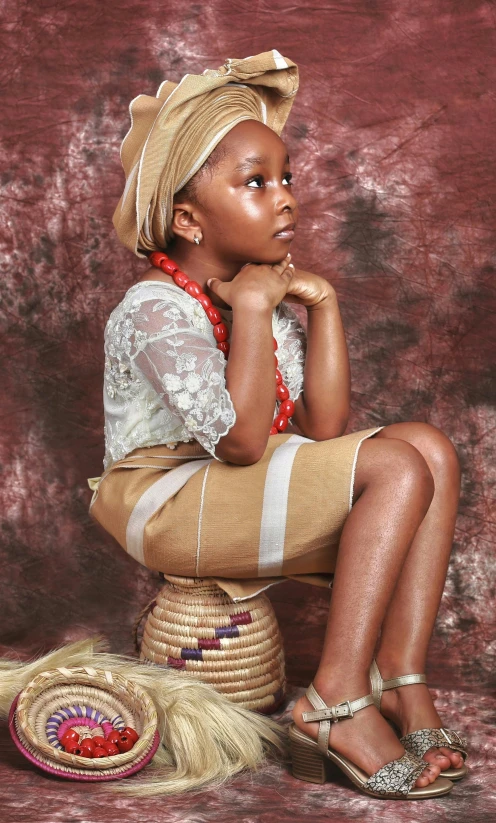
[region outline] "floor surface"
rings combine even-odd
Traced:
[[[15,749],[4,724],[0,731],[0,803],[2,823],[96,823],[103,820],[107,823],[214,823],[288,823],[298,821],[317,823],[380,820],[384,823],[415,821],[419,823],[491,823],[496,817],[494,721],[496,701],[488,695],[460,690],[436,691],[436,704],[447,725],[467,734],[470,741],[470,775],[455,786],[449,795],[435,800],[412,801],[378,800],[362,795],[338,772],[333,772],[332,781],[320,786],[307,783],[292,778],[288,763],[267,763],[259,772],[240,775],[218,790],[165,799],[132,799],[113,796],[100,786],[81,786],[52,777],[35,769]],[[284,724],[289,723],[291,707],[303,689],[291,687],[285,707],[274,716]]]

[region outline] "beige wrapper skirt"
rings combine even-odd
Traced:
[[[296,434],[286,433],[270,436],[263,456],[257,463],[243,466],[216,460],[198,443],[180,443],[173,452],[164,445],[138,448],[114,464],[99,478],[87,479],[94,492],[89,512],[129,554],[149,569],[172,575],[213,579],[235,600],[243,600],[289,577],[329,587],[334,570],[341,531],[352,506],[355,469],[360,443],[382,430],[381,426],[322,441],[315,441]]]

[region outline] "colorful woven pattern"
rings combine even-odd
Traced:
[[[86,781],[99,781],[125,777],[138,771],[150,762],[158,747],[160,740],[156,708],[152,700],[144,690],[115,672],[86,668],[61,668],[41,673],[29,682],[13,703],[9,717],[9,730],[17,747],[27,759],[49,773],[70,779]],[[135,745],[129,751],[96,759],[90,759],[65,751],[59,740],[70,727],[82,733],[107,736],[113,730],[121,730],[127,726],[135,728],[140,736]]]
[[[74,705],[67,707],[62,707],[49,717],[46,723],[45,730],[48,742],[57,749],[65,750],[60,741],[68,729],[74,729],[81,733],[89,728],[93,731],[93,735],[100,734],[107,738],[109,733],[114,730],[121,731],[126,727],[122,716],[118,714],[111,721],[95,708],[87,705]]]
[[[181,648],[181,659],[170,656],[167,659],[167,663],[178,668],[184,668],[186,665],[186,660],[203,660],[203,650],[222,649],[221,639],[226,638],[240,637],[239,625],[247,625],[253,622],[252,614],[246,611],[239,614],[230,615],[230,624],[226,626],[222,626],[214,629],[215,633],[215,638],[201,637],[197,639],[198,645],[198,649],[186,648]]]
[[[148,616],[143,634],[140,657],[154,663],[166,664],[212,684],[220,692],[243,707],[266,713],[272,712],[283,701],[285,685],[284,654],[278,624],[270,602],[265,595],[259,595],[240,604],[234,603],[226,593],[210,581],[168,576],[169,581],[150,606],[152,610]]]

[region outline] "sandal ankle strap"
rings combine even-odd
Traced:
[[[382,689],[383,691],[395,688],[399,686],[420,683],[425,683],[427,682],[425,674],[409,674],[390,679],[382,682]]]
[[[310,703],[314,707],[315,711],[302,713],[302,719],[306,722],[310,722],[319,721],[318,744],[319,750],[326,754],[329,743],[330,723],[344,719],[353,717],[354,713],[374,703],[374,699],[372,693],[352,701],[345,701],[329,707],[320,696],[311,683],[307,690],[306,695]]]
[[[370,678],[375,706],[380,709],[381,696],[384,691],[396,688],[401,686],[420,683],[427,684],[426,674],[412,674],[404,675],[393,678],[387,680],[383,680],[375,658],[372,662],[370,670]]]
[[[305,722],[311,722],[324,720],[328,720],[332,722],[336,722],[349,717],[353,717],[355,712],[370,705],[374,702],[371,694],[352,701],[344,701],[338,704],[319,709],[312,712],[303,712],[302,717]]]

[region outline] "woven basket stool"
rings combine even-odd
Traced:
[[[135,624],[135,644],[141,660],[172,667],[213,685],[215,689],[240,706],[263,713],[271,713],[282,703],[285,693],[285,665],[282,639],[273,608],[267,596],[260,594],[240,604],[235,602],[210,579],[175,577],[168,575],[169,580],[156,597],[139,615]],[[138,636],[140,623],[148,612],[140,647]]]

